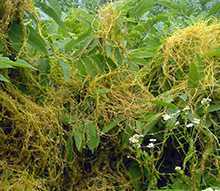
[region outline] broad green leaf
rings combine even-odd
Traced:
[[[94,151],[98,146],[100,142],[100,138],[97,132],[97,127],[95,122],[87,122],[85,125],[86,130],[87,144],[90,150],[94,152]]]
[[[158,106],[171,109],[175,109],[173,110],[177,109],[177,106],[174,104],[161,99],[158,99],[151,102],[155,104]]]
[[[48,55],[47,45],[46,44],[44,40],[41,36],[38,31],[30,26],[28,27],[29,31],[28,38],[28,43],[34,48],[38,51],[39,51],[47,55]]]
[[[139,48],[137,49],[131,50],[128,54],[130,58],[150,58],[154,56],[154,53],[155,51],[148,48]]]
[[[155,0],[140,0],[140,2],[139,0],[137,4],[136,2],[136,6],[132,9],[131,8],[130,15],[133,17],[141,17],[141,16],[152,8],[156,2]]]
[[[57,0],[48,0],[49,3],[51,7],[55,10],[57,15],[61,15],[62,13],[61,6],[60,8],[59,1]]]
[[[91,58],[87,57],[85,58],[83,58],[82,61],[83,64],[87,73],[88,74],[93,77],[95,77],[98,72],[98,70],[99,70],[97,65],[95,64]]]
[[[73,129],[73,132],[75,144],[77,148],[77,150],[81,152],[83,147],[85,143],[85,136],[84,125],[80,124],[82,125],[80,125],[77,127]]]
[[[181,14],[185,13],[187,9],[187,5],[185,1],[181,1],[177,3],[177,2],[172,1],[168,0],[159,0],[158,3],[159,4],[169,9],[175,14]]]
[[[7,57],[0,57],[0,69],[9,68],[19,67],[20,68],[26,68],[35,69],[34,67],[25,61],[21,59],[15,60],[17,61],[12,61]]]
[[[35,68],[30,64],[25,61],[26,60],[19,59],[15,61],[16,62],[10,61],[12,62],[12,66],[19,68],[29,68],[35,70],[37,69]]]
[[[68,42],[65,46],[65,51],[70,51],[74,50],[77,46],[81,46],[82,47],[86,45],[87,44],[89,43],[87,42],[92,42],[92,41],[94,37],[91,34],[90,36],[91,31],[89,30],[79,36],[77,39],[73,39]]]
[[[10,81],[5,77],[1,74],[0,75],[0,81],[6,82],[9,83]]]
[[[48,14],[47,15],[53,19],[54,19],[55,22],[62,27],[64,27],[64,24],[62,20],[61,19],[60,15],[58,15],[59,13],[58,14],[54,8],[50,6],[45,3],[41,2],[39,2],[38,5],[44,13]]]
[[[145,115],[144,113],[141,119],[144,123],[145,121],[145,126],[143,128],[143,134],[146,135],[146,134],[155,130],[154,128],[156,124],[157,124],[160,119],[162,114],[160,113],[146,113]]]
[[[87,75],[86,69],[84,65],[82,60],[81,60],[76,63],[77,70],[78,68],[79,75],[83,77]]]
[[[37,62],[38,70],[39,71],[40,83],[43,86],[48,86],[49,84],[49,79],[48,75],[50,72],[50,66],[49,59],[47,58],[41,58],[43,59],[39,59]]]
[[[71,136],[69,136],[68,140],[66,142],[66,152],[67,160],[69,161],[73,161],[74,156],[73,147],[73,137]]]
[[[102,130],[102,133],[107,133],[117,126],[122,120],[120,119],[116,119],[112,120],[109,124],[106,124]]]
[[[13,64],[12,66],[13,62],[7,57],[0,57],[0,69],[1,69],[13,68]]]
[[[190,64],[189,68],[188,81],[188,86],[191,88],[197,88],[199,85],[203,77],[203,61],[199,58],[197,58],[197,59],[194,63]]]
[[[18,53],[21,48],[23,44],[24,36],[24,30],[22,24],[17,22],[18,21],[14,21],[11,26],[8,33],[9,38],[11,46],[12,46]]]
[[[71,71],[70,65],[66,63],[62,60],[61,61],[60,59],[59,64],[62,69],[63,74],[65,82],[66,80],[67,82],[70,78],[70,69]]]
[[[208,112],[212,112],[219,111],[220,109],[220,103],[218,104],[213,104],[208,107]]]

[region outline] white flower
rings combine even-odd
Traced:
[[[150,143],[145,147],[150,148],[154,148],[155,144],[154,146],[154,143]]]
[[[191,121],[195,124],[199,124],[200,123],[200,119],[195,118]]]
[[[135,144],[139,149],[140,147],[141,146],[137,146],[141,144],[138,143],[140,143],[140,139],[144,137],[143,135],[135,134],[133,136],[129,138],[129,142],[132,144]]]
[[[134,137],[130,137],[129,140],[129,141],[131,144],[135,144],[139,143],[139,139],[138,139]]]
[[[180,166],[176,166],[175,169],[176,171],[180,171],[181,169],[181,167]]]
[[[190,128],[188,127],[193,127],[195,125],[192,123],[190,123],[185,126],[187,127]]]
[[[212,100],[209,98],[204,98],[201,100],[201,104],[204,105],[209,105],[209,104]]]
[[[191,109],[189,108],[191,107],[187,106],[181,111],[187,111]]]
[[[165,114],[162,116],[164,121],[170,120],[172,117],[172,116],[168,114]]]
[[[175,124],[175,126],[179,125],[180,123],[178,120]]]
[[[156,139],[152,138],[148,140],[151,142],[156,142]]]

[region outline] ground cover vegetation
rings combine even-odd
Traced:
[[[172,190],[191,190],[220,189],[220,35],[220,2],[207,0],[178,0],[127,0],[110,2],[96,1],[18,0],[0,0],[0,191],[52,191],[113,190],[117,191]]]

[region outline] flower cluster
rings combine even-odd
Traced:
[[[208,98],[204,98],[201,100],[201,104],[205,106],[209,106],[209,105],[212,100],[211,99],[207,97]]]
[[[141,140],[144,136],[143,135],[135,134],[133,136],[129,138],[130,145],[131,144],[135,146],[135,147],[140,148],[141,146]]]
[[[180,110],[177,110],[176,112],[169,114],[166,113],[162,116],[164,121],[167,121],[173,118],[179,114],[180,112]]]

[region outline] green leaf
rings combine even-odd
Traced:
[[[81,59],[82,63],[84,66],[87,73],[88,74],[93,77],[95,77],[98,72],[99,68],[98,69],[98,65],[95,65],[97,64],[93,62],[92,58],[88,57]]]
[[[117,126],[122,120],[123,119],[116,119],[112,120],[109,124],[106,124],[102,130],[102,133],[105,133],[103,134],[107,133]]]
[[[173,110],[177,109],[177,106],[174,104],[161,99],[158,99],[151,102],[155,104],[158,106],[167,108],[171,109],[175,109]]]
[[[8,68],[12,68],[16,67],[25,68],[35,69],[34,67],[25,61],[21,59],[16,60],[15,62],[10,60],[8,57],[0,57],[0,69]]]
[[[18,21],[14,21],[11,26],[8,33],[9,38],[11,46],[12,46],[18,53],[21,48],[23,44],[24,37],[24,33],[23,29],[24,31],[22,24],[17,22]]]
[[[199,85],[201,80],[202,80],[204,72],[203,74],[203,62],[199,57],[196,62],[191,64],[190,64],[189,68],[188,81],[188,86],[191,88],[197,88]]]
[[[159,0],[158,3],[159,4],[169,9],[175,14],[182,14],[186,12],[188,10],[186,2],[184,1],[181,2],[181,1],[177,3],[177,2],[172,1],[168,0]]]
[[[160,119],[162,114],[160,113],[145,113],[142,117],[141,119],[144,123],[145,121],[145,124],[143,130],[143,135],[145,135],[150,132],[155,130],[154,128],[156,124],[157,124]]]
[[[73,161],[74,156],[73,158],[74,154],[73,149],[73,137],[71,136],[70,135],[66,143],[66,151],[67,155],[66,153],[67,157],[68,162],[69,161]]]
[[[48,86],[49,84],[49,79],[48,75],[50,72],[50,66],[49,59],[47,58],[41,58],[43,59],[39,59],[37,62],[38,70],[39,71],[40,83],[43,86]]]
[[[138,2],[134,8],[132,8],[130,12],[129,12],[132,17],[140,17],[145,13],[151,9],[154,5],[156,1],[154,0],[142,0],[138,1]]]
[[[209,10],[208,14],[209,16],[213,15],[217,13],[219,13],[220,9],[220,2],[218,2]]]
[[[95,122],[88,122],[85,124],[86,132],[87,140],[87,144],[89,148],[93,153],[94,151],[98,146],[100,142],[100,138],[97,132],[97,127]]]
[[[14,68],[12,64],[14,63],[8,58],[6,57],[0,57],[0,69]]]
[[[143,48],[145,47],[141,48],[140,48],[129,51],[128,55],[130,59],[137,59],[150,58],[154,56],[155,52],[156,51],[149,48]]]
[[[79,36],[77,39],[73,39],[68,42],[65,46],[65,51],[72,51],[72,50],[77,48],[77,46],[81,46],[82,47],[84,46],[93,40],[94,37],[91,34],[90,36],[91,30],[89,30]]]
[[[220,103],[218,104],[213,104],[208,107],[208,112],[212,112],[219,111],[220,109]]]
[[[61,15],[62,13],[61,6],[60,8],[59,1],[57,0],[48,0],[49,3],[52,8],[53,6],[54,11],[55,10],[58,15]]]
[[[84,125],[82,124],[77,127],[73,129],[73,132],[75,144],[77,148],[77,150],[81,152],[83,147],[85,143],[85,136]]]
[[[0,81],[6,82],[9,83],[10,81],[5,77],[1,74],[0,75]]]
[[[36,30],[30,26],[28,28],[29,32],[28,37],[28,42],[32,47],[38,51],[39,51],[47,55],[48,55],[48,53],[47,46],[45,42],[37,30]]]
[[[59,64],[62,69],[63,74],[65,82],[66,80],[67,82],[70,78],[70,69],[71,71],[70,65],[66,63],[62,60],[61,61],[60,59]]]
[[[20,68],[27,68],[35,70],[37,69],[35,68],[24,60],[20,59],[16,60],[15,62],[11,61],[12,62],[12,66]]]
[[[58,15],[59,13],[57,14],[56,10],[54,9],[50,6],[45,3],[40,2],[37,4],[41,9],[41,10],[54,20],[56,23],[62,27],[64,27],[64,25],[63,21],[62,21],[60,16]]]

